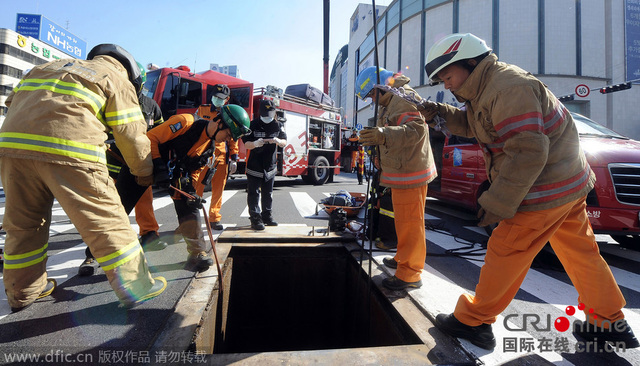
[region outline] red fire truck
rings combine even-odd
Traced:
[[[230,104],[237,104],[246,109],[249,115],[253,117],[253,111],[257,111],[261,99],[271,99],[277,107],[277,115],[284,123],[289,143],[278,152],[278,175],[293,177],[301,176],[305,182],[320,185],[330,181],[333,175],[339,173],[342,116],[338,108],[307,99],[284,94],[281,89],[271,86],[254,91],[252,83],[244,80],[210,70],[203,73],[193,73],[186,65],[175,68],[162,68],[148,72],[144,93],[155,100],[159,104],[165,120],[174,114],[195,112],[198,106],[204,103],[210,103],[213,84],[227,84],[231,91]],[[243,174],[246,160],[246,149],[241,141],[238,172]]]

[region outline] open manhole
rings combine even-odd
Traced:
[[[421,344],[421,341],[387,299],[369,279],[357,262],[344,246],[287,247],[277,246],[233,246],[225,265],[226,288],[217,312],[214,354],[315,350]]]

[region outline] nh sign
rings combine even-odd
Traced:
[[[68,54],[83,60],[86,56],[86,42],[63,28],[54,23],[42,15],[30,14],[24,14],[18,13],[16,20],[16,32],[25,36],[30,36],[48,44]]]

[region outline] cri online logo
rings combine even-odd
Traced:
[[[562,316],[555,319],[554,326],[558,331],[563,332],[569,329],[570,325],[570,321],[566,317]],[[566,306],[565,312],[567,315],[572,316],[575,314],[575,310],[574,306]],[[578,306],[578,309],[582,311],[585,309],[585,305],[581,302]],[[594,310],[590,308],[589,311],[590,314],[593,314]],[[592,319],[597,319],[597,315],[592,315]]]
[[[545,319],[541,319],[541,316],[537,314],[511,314],[506,316],[505,316],[503,324],[506,329],[510,331],[527,331],[529,326],[531,326],[537,331],[551,331],[551,315],[547,314]],[[556,330],[560,332],[565,332],[570,328],[571,324],[568,318],[564,316],[559,316],[553,323]],[[520,327],[508,323],[513,319],[520,316],[522,317],[522,326]],[[566,315],[573,316],[576,312],[575,306],[566,306],[565,311]],[[593,314],[594,310],[590,308],[587,315],[587,321],[590,319],[597,319],[597,315]],[[581,311],[585,309],[586,306],[581,302],[577,307]]]

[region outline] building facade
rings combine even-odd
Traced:
[[[373,29],[373,13],[371,5],[359,4],[351,19],[347,77],[346,119],[355,125],[368,125],[373,114],[370,103],[358,101],[353,92],[357,73],[367,67],[375,64],[374,34],[377,32],[379,65],[391,71],[403,73],[411,79],[410,85],[423,97],[455,105],[461,105],[442,85],[430,86],[424,68],[428,51],[435,42],[451,33],[472,33],[485,40],[502,61],[517,65],[538,77],[559,97],[566,96],[564,103],[570,110],[585,115],[622,134],[640,140],[640,116],[637,112],[636,102],[640,96],[640,85],[635,84],[640,78],[640,31],[640,0],[395,0],[387,7],[378,7],[375,33]],[[599,88],[626,82],[634,83],[631,89],[605,94],[599,92]]]
[[[228,75],[238,78],[241,78],[240,72],[237,66],[238,65],[233,65],[221,66],[218,64],[212,64],[214,63],[210,64],[210,70],[211,70]]]
[[[67,58],[72,58],[69,55],[37,39],[22,35],[12,30],[6,29],[0,29],[0,126],[1,126],[7,112],[5,101],[10,93],[20,80],[25,72],[33,67],[56,59]]]

